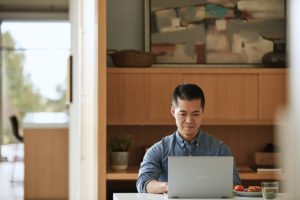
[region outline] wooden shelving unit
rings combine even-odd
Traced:
[[[288,69],[254,68],[216,68],[210,67],[196,68],[176,67],[126,68],[120,68],[112,67],[107,69],[107,131],[106,144],[114,134],[130,134],[134,137],[135,146],[130,152],[129,166],[127,170],[115,171],[109,169],[110,161],[108,152],[106,158],[107,170],[103,177],[108,184],[106,190],[110,192],[119,191],[134,191],[135,187],[132,182],[137,181],[139,165],[145,152],[145,148],[150,146],[162,138],[176,130],[176,126],[174,120],[170,114],[170,103],[173,89],[179,84],[188,82],[197,84],[204,90],[206,98],[205,116],[201,126],[202,130],[218,138],[230,147],[237,165],[253,166],[253,156],[256,151],[261,151],[267,143],[274,143],[274,122],[276,109],[286,103],[286,81]],[[284,174],[277,172],[266,172],[244,171],[238,169],[242,181],[249,182],[254,182],[266,180],[284,180]],[[102,148],[107,150],[107,144]],[[130,183],[124,185],[124,181]]]

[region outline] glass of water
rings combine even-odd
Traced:
[[[265,199],[273,199],[271,200],[277,199],[277,195],[279,186],[279,183],[277,182],[262,182],[261,184],[262,188],[262,192],[264,200]]]

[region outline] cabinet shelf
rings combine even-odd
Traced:
[[[132,68],[128,67],[124,68],[116,67],[108,67],[106,71],[110,74],[117,73],[140,73],[145,74],[154,73],[165,74],[175,73],[173,74],[180,73],[187,73],[191,74],[195,73],[208,74],[214,73],[212,74],[229,74],[227,73],[234,74],[267,74],[278,74],[287,73],[287,69],[285,68],[248,68],[244,67],[234,68],[209,67],[161,67],[139,68]]]
[[[107,172],[106,177],[107,180],[137,180],[138,175],[138,171],[139,167],[137,166],[129,166],[128,169],[124,170],[113,170],[109,169]]]
[[[115,171],[117,170],[108,170],[106,175],[106,179],[109,180],[127,181],[129,180],[136,181],[138,176],[138,171],[139,167],[137,166],[129,166],[127,170]],[[241,180],[281,180],[284,178],[284,174],[280,172],[258,172],[252,171],[254,172],[239,172],[239,173]]]
[[[273,120],[206,120],[204,119],[202,123],[202,125],[209,125],[220,126],[235,125],[233,126],[240,125],[274,125],[275,121]],[[170,126],[175,125],[175,122],[169,121],[145,121],[141,123],[140,121],[114,121],[112,122],[108,122],[107,125],[114,126],[125,126],[129,125],[137,126],[135,125],[142,126],[150,125],[158,126],[163,125]]]
[[[240,172],[239,175],[241,180],[282,180],[284,176],[281,172]]]

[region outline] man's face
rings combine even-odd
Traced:
[[[178,99],[178,104],[176,107],[172,106],[171,108],[171,112],[174,117],[176,120],[176,124],[178,128],[180,134],[182,138],[189,142],[194,138],[196,137],[199,128],[201,124],[203,113],[203,109],[201,106],[201,101],[200,99],[190,100],[192,101],[186,100],[182,100]]]

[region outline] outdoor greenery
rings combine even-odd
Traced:
[[[18,116],[22,118],[28,111],[32,112],[44,110],[46,107],[46,101],[39,93],[38,89],[34,87],[33,83],[32,83],[28,74],[24,74],[24,67],[25,57],[23,51],[14,51],[16,44],[9,32],[4,32],[2,41],[3,51],[2,57],[3,61],[3,89],[4,98],[7,98],[6,101],[10,106],[9,110],[13,111],[18,113]]]
[[[3,128],[2,126],[3,143],[8,143],[13,140],[10,124],[8,118],[11,113],[16,114],[21,122],[23,118],[27,112],[61,112],[66,110],[66,89],[61,86],[57,86],[56,90],[60,94],[60,98],[57,100],[48,99],[42,96],[37,88],[35,87],[30,78],[30,75],[24,73],[24,63],[26,59],[24,54],[24,50],[17,49],[17,44],[8,31],[2,34],[2,104],[2,114]]]
[[[133,147],[133,140],[131,135],[115,135],[111,140],[109,144],[109,148],[114,152],[125,152],[129,150],[129,149]]]

